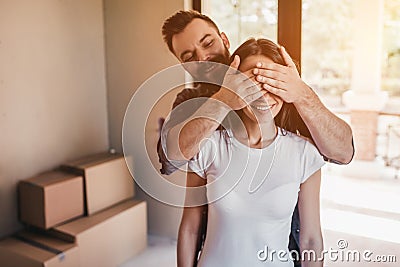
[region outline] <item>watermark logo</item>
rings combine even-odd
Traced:
[[[319,252],[312,250],[304,250],[300,253],[295,250],[278,250],[272,249],[266,244],[264,248],[257,251],[257,258],[261,261],[279,262],[296,261],[303,261],[320,262],[324,261],[337,262],[354,262],[377,263],[397,263],[397,255],[386,255],[376,254],[370,250],[358,250],[354,249],[352,250],[348,249],[349,245],[348,241],[344,239],[339,239],[337,242],[337,248],[333,248],[325,249]]]
[[[348,243],[347,241],[343,239],[339,239],[337,242],[337,245],[339,249],[346,249],[348,247]]]

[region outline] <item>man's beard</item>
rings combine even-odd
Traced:
[[[225,46],[223,54],[219,54],[207,61],[195,62],[189,63],[192,64],[189,71],[193,77],[195,82],[201,82],[214,84],[218,85],[222,85],[223,80],[226,73],[229,67],[230,61],[230,54],[227,48]]]

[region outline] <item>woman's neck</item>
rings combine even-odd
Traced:
[[[273,119],[270,121],[260,124],[254,121],[249,119],[244,115],[241,120],[245,127],[235,127],[234,135],[236,139],[237,139],[243,143],[247,144],[250,148],[264,148],[271,144],[274,140],[277,135],[277,128]]]

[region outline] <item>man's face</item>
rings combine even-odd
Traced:
[[[224,75],[227,69],[226,67],[221,67],[217,64],[213,64],[209,62],[216,62],[228,65],[230,56],[229,50],[229,42],[224,33],[219,34],[217,30],[210,24],[204,20],[196,18],[186,26],[186,28],[180,33],[173,36],[172,41],[172,45],[175,55],[181,63],[198,62],[198,64],[195,63],[185,64],[184,67],[197,81],[201,80],[203,81],[218,82],[222,81]]]

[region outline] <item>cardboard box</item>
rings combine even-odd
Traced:
[[[49,228],[84,214],[83,184],[83,180],[82,176],[67,173],[59,171],[51,171],[39,175],[26,180],[20,181],[18,186],[19,200],[19,219],[24,223],[45,229]]]
[[[24,231],[19,233],[15,237],[10,237],[0,241],[0,265],[3,267],[79,267],[79,252],[78,248],[75,244],[66,242],[52,237],[30,232]]]
[[[86,214],[90,215],[102,210],[115,204],[130,198],[134,197],[134,183],[124,159],[123,155],[107,153],[100,153],[64,164],[62,168],[67,171],[81,175],[84,177],[85,187],[86,209]]]
[[[117,266],[134,256],[146,248],[147,244],[147,211],[146,202],[142,201],[129,200],[90,216],[81,218],[63,225],[54,228],[50,230],[54,236],[70,241],[74,241],[78,245],[80,254],[80,266],[112,267]]]

